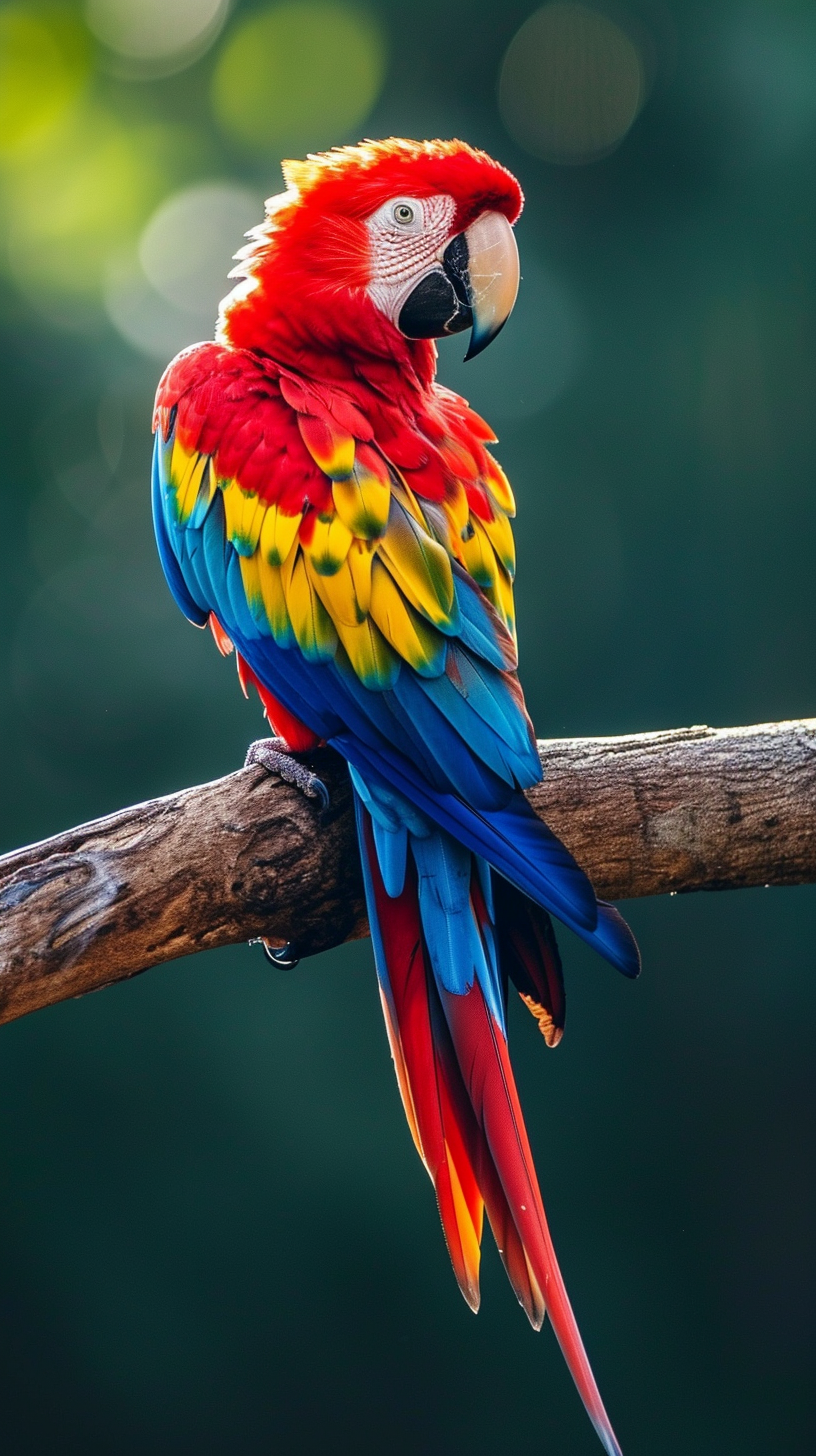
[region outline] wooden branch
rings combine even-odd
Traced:
[[[330,788],[332,808],[322,820],[314,803],[258,767],[243,769],[218,781],[141,804],[0,858],[0,1022],[95,989],[183,955],[263,935],[275,944],[294,939],[303,956],[367,934],[348,778],[343,762],[328,749],[314,753],[313,766]],[[546,741],[539,744],[547,781],[530,792],[530,801],[591,875],[599,894],[612,899],[674,892],[816,882],[816,719],[725,730],[701,727],[623,737]]]

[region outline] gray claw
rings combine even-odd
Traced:
[[[320,800],[322,810],[328,810],[330,803],[329,792],[322,780],[291,754],[285,740],[277,737],[254,741],[248,748],[244,766],[258,765],[296,787],[307,797]]]

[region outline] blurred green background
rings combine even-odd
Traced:
[[[541,735],[614,733],[697,723],[745,723],[813,713],[816,594],[814,187],[816,13],[811,0],[623,0],[622,4],[369,3],[227,4],[227,0],[104,0],[46,5],[0,7],[0,287],[3,529],[0,533],[0,848],[10,848],[123,805],[231,770],[263,725],[208,642],[176,613],[153,553],[148,503],[150,401],[162,365],[180,345],[209,335],[231,255],[279,182],[279,157],[368,135],[465,136],[518,173],[528,200],[518,231],[525,278],[516,313],[497,344],[465,368],[456,340],[442,348],[441,375],[493,421],[519,501],[519,600],[523,682]],[[279,974],[248,948],[208,954],[1,1030],[0,1441],[9,1456],[355,1452],[415,1456],[599,1450],[549,1331],[533,1337],[489,1248],[477,1321],[455,1291],[429,1187],[405,1129],[382,1027],[368,942]],[[657,900],[630,905],[646,968],[634,987],[567,944],[570,1017],[565,1044],[548,1054],[523,1009],[512,1020],[514,1053],[557,1246],[591,1356],[627,1456],[705,1456],[813,1450],[815,890],[808,888]]]

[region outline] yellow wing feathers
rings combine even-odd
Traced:
[[[259,538],[260,554],[270,565],[281,566],[289,555],[295,541],[302,518],[302,514],[287,515],[276,505],[268,505],[265,512]]]
[[[198,524],[197,517],[203,518],[211,503],[216,489],[216,475],[212,458],[195,451],[187,452],[176,442],[173,449],[171,465],[171,483],[173,487],[177,518],[183,523]]]
[[[384,534],[389,518],[391,491],[391,480],[386,463],[369,448],[361,445],[352,469],[346,478],[333,480],[332,495],[336,513],[355,536],[365,540],[375,540]]]
[[[450,556],[447,550],[429,534],[427,526],[424,530],[404,507],[395,491],[387,533],[379,544],[378,554],[407,599],[435,625],[443,630],[451,623],[455,605],[454,583]]]
[[[173,444],[169,475],[176,519],[183,525],[200,526],[219,491],[226,535],[238,554],[247,603],[257,628],[285,646],[296,642],[310,661],[331,661],[341,647],[364,685],[382,690],[392,684],[403,660],[421,675],[436,676],[445,669],[446,638],[458,632],[459,620],[452,560],[457,559],[491,601],[512,633],[514,549],[508,514],[514,502],[503,474],[491,459],[491,478],[480,483],[490,491],[491,520],[471,510],[465,482],[453,481],[443,501],[432,505],[420,499],[377,449],[309,415],[298,414],[298,427],[309,454],[327,479],[320,510],[304,497],[302,510],[289,511],[242,487],[238,479],[218,479],[214,458]]]
[[[239,557],[243,583],[251,613],[262,631],[266,628],[280,645],[289,645],[295,640],[284,590],[280,566],[269,562],[262,550],[257,550],[251,557]]]

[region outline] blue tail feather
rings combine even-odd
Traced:
[[[384,828],[375,817],[372,822],[374,840],[384,886],[387,894],[392,898],[398,897],[402,892],[405,882],[408,845],[408,830],[403,824],[396,829]]]
[[[412,854],[418,881],[418,903],[423,936],[431,968],[439,988],[463,996],[477,980],[498,1026],[505,1028],[504,997],[492,924],[478,924],[470,892],[475,865],[473,853],[449,834],[424,820],[413,806],[387,789],[353,771],[359,828],[360,805],[371,815],[375,853],[384,888],[391,898],[397,898],[404,887],[407,852]],[[405,806],[408,823],[402,826],[402,835],[388,822]],[[377,914],[373,898],[367,893],[369,916]],[[366,849],[363,836],[358,834],[366,871]]]
[[[332,741],[370,787],[382,788],[405,799],[485,861],[538,904],[558,918],[615,967],[632,979],[640,972],[640,953],[629,927],[614,907],[597,901],[591,883],[561,842],[535,814],[520,792],[502,809],[478,812],[454,796],[435,792],[396,755],[381,754],[342,734]]]
[[[377,751],[348,734],[340,734],[331,742],[367,780],[393,786],[439,826],[483,858],[531,898],[586,938],[597,928],[597,905],[591,884],[556,836],[537,818],[520,792],[502,809],[477,811],[455,796],[433,791],[410,765],[387,750]]]

